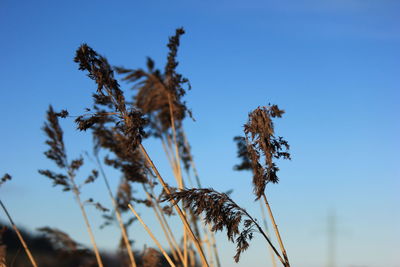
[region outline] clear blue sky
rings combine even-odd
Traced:
[[[166,42],[177,27],[183,26],[188,34],[183,36],[179,53],[180,71],[191,80],[193,88],[186,97],[196,119],[185,124],[204,185],[222,191],[234,189],[232,198],[259,217],[258,204],[253,202],[250,173],[235,173],[231,167],[237,163],[235,146],[231,138],[242,133],[248,112],[260,105],[274,103],[286,110],[285,117],[276,123],[277,132],[290,142],[293,161],[281,163],[280,184],[267,187],[267,191],[285,242],[293,267],[325,267],[327,255],[327,216],[330,210],[335,210],[337,223],[337,266],[400,267],[399,159],[400,41],[400,2],[387,0],[263,1],[194,1],[0,1],[0,88],[1,92],[0,173],[9,172],[15,178],[0,189],[1,198],[6,204],[17,223],[31,230],[46,225],[62,229],[81,242],[89,244],[78,209],[71,195],[52,187],[50,181],[36,173],[39,168],[57,168],[43,156],[45,138],[41,130],[46,109],[50,103],[57,109],[66,108],[73,114],[79,114],[91,103],[90,94],[96,87],[77,67],[73,60],[75,50],[83,41],[108,58],[112,64],[130,67],[144,67],[146,56],[154,58],[158,67],[164,66],[167,51]],[[218,244],[223,253],[223,266],[269,266],[265,244],[257,237],[238,265],[233,264],[234,249],[221,233]],[[73,122],[66,120],[63,124],[68,151],[72,157],[90,149],[90,135],[75,132]],[[117,227],[95,231],[101,248],[114,248],[120,235]],[[156,141],[145,143],[165,177],[170,175],[161,147]],[[85,189],[85,196],[95,198],[110,206],[101,180]],[[146,240],[140,225],[132,227],[132,236],[137,235],[135,249],[141,249]],[[94,211],[89,214],[96,229],[100,222],[98,213]],[[155,221],[153,214],[141,212],[150,225]],[[0,220],[5,220],[4,213],[0,212]]]

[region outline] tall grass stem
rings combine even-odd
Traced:
[[[80,194],[79,190],[72,177],[70,177],[73,188],[74,193],[80,209],[85,222],[86,226],[95,254],[96,259],[99,267],[103,267],[102,259],[101,259],[98,247],[97,246],[92,229],[90,224],[84,207],[82,203],[80,198]]]
[[[130,242],[129,241],[126,229],[122,220],[121,214],[119,209],[115,198],[113,194],[107,178],[105,174],[104,170],[100,161],[98,155],[95,155],[96,161],[99,168],[104,181],[110,198],[115,211],[115,213],[119,226],[120,227],[123,239],[132,267],[137,267],[136,263],[131,246]]]
[[[271,221],[272,224],[277,238],[286,264],[283,266],[287,267],[291,267],[290,266],[286,251],[283,244],[278,228],[277,224],[276,223],[270,206],[266,197],[265,193],[262,194],[266,206],[268,210]]]
[[[203,265],[209,267],[209,265],[205,256],[202,248],[199,242],[191,229],[186,217],[185,216],[180,208],[175,201],[172,201],[177,212],[186,228],[198,251]],[[158,170],[152,161],[142,144],[139,144],[139,147],[144,155],[147,161],[156,175],[163,188],[167,194],[171,194],[171,191],[158,171]]]
[[[269,236],[268,225],[267,223],[265,211],[262,203],[259,199],[258,201],[260,205],[260,208],[263,222],[266,234]],[[273,252],[271,247],[268,247],[268,251],[269,250],[272,263],[273,267],[276,267],[276,260]]]
[[[149,228],[135,210],[131,204],[128,204],[128,206],[132,212],[136,217],[148,233],[162,253],[170,265],[172,267],[176,267],[176,266],[172,260],[165,251],[162,247],[158,240],[155,237]]]
[[[5,213],[9,220],[19,239],[29,259],[31,263],[34,267],[38,267],[38,266],[29,249],[26,243],[16,225],[12,219],[8,211],[2,201],[0,199],[0,204]]]

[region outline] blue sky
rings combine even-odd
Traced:
[[[50,181],[36,173],[39,168],[56,168],[43,155],[45,138],[41,130],[49,103],[58,109],[67,108],[71,114],[79,114],[91,103],[90,94],[96,87],[72,61],[76,47],[85,42],[107,57],[112,64],[130,67],[143,67],[147,56],[151,56],[159,67],[163,68],[167,52],[166,43],[177,27],[183,26],[187,32],[182,38],[179,54],[179,70],[191,81],[193,88],[185,97],[197,121],[186,121],[185,125],[204,186],[223,191],[233,189],[232,198],[259,217],[258,204],[253,202],[250,173],[235,173],[231,167],[237,163],[234,136],[241,134],[248,112],[260,105],[274,103],[286,110],[285,116],[276,122],[276,131],[290,142],[293,161],[279,163],[281,183],[267,187],[267,191],[293,265],[301,267],[321,267],[326,263],[327,227],[326,219],[330,210],[335,210],[337,218],[337,266],[399,267],[400,228],[399,193],[399,100],[400,42],[399,21],[400,3],[396,1],[349,0],[301,1],[207,1],[200,1],[72,1],[1,1],[0,6],[0,30],[2,37],[0,44],[0,110],[2,115],[0,137],[0,173],[9,172],[15,178],[0,189],[1,198],[6,204],[17,223],[29,229],[46,225],[61,228],[83,243],[89,244],[78,209],[71,195],[52,187]],[[218,244],[223,252],[223,266],[268,266],[265,244],[261,238],[256,238],[238,265],[233,263],[234,248],[221,233]],[[63,123],[68,154],[77,156],[90,148],[90,136],[76,131],[72,121],[66,119]],[[171,176],[159,142],[146,141],[145,145],[165,176]],[[95,231],[101,248],[114,248],[119,236],[117,227]],[[109,206],[104,186],[99,179],[97,184],[86,187],[84,194],[98,199]],[[139,235],[135,248],[140,249],[148,240],[137,223],[132,229],[132,235]],[[90,215],[96,229],[100,222],[99,214],[93,210]],[[143,216],[151,225],[155,220],[153,214],[143,211]],[[113,185],[118,183],[117,174],[108,169]]]

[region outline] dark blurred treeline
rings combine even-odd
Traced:
[[[44,234],[33,234],[22,229],[19,229],[24,239],[32,253],[39,267],[96,267],[97,263],[94,254],[87,248],[72,250],[69,248],[64,248],[57,244],[50,238]],[[0,222],[0,266],[3,267],[2,262],[7,267],[32,267],[22,245],[12,227],[4,224]],[[145,248],[142,252],[135,252],[135,257],[138,266],[149,267],[160,267],[169,266],[167,262],[157,250],[149,248]],[[103,261],[105,267],[121,267],[130,266],[127,256],[122,252],[112,252],[102,251],[101,254]]]

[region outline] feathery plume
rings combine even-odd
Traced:
[[[271,105],[269,106],[259,107],[250,113],[248,122],[244,126],[244,130],[246,137],[247,154],[243,149],[244,144],[242,139],[241,144],[242,151],[241,156],[245,163],[244,167],[248,168],[248,162],[250,162],[253,172],[253,179],[254,191],[257,200],[261,197],[265,190],[266,184],[270,182],[274,183],[278,183],[279,180],[277,174],[279,169],[273,160],[281,158],[286,159],[290,159],[289,146],[288,142],[281,137],[275,137],[273,118],[280,118],[285,111],[279,109],[277,105]],[[262,158],[264,158],[264,162],[261,162]]]
[[[253,233],[257,230],[264,236],[272,247],[273,247],[269,240],[255,219],[250,216],[247,211],[236,204],[227,194],[218,192],[212,189],[184,189],[167,195],[163,200],[174,200],[178,203],[181,199],[185,208],[192,210],[195,215],[199,216],[204,212],[204,220],[206,224],[213,225],[211,229],[213,232],[226,230],[228,240],[236,244],[236,254],[234,258],[237,263],[240,259],[241,253],[245,251],[249,246],[249,242],[253,237]]]

